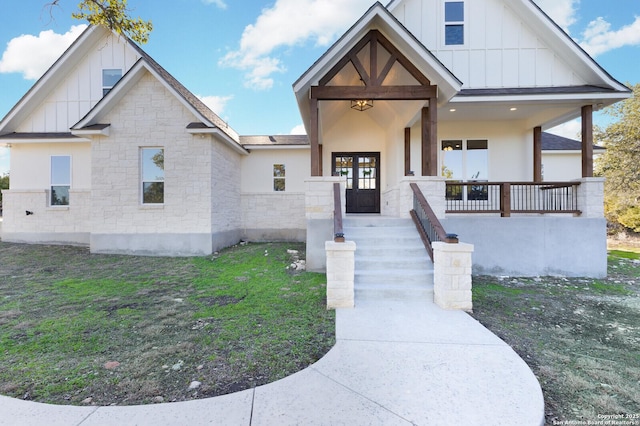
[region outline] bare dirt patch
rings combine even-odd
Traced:
[[[640,269],[640,260],[638,254],[612,251],[609,258],[609,277],[601,280],[555,277],[527,278],[497,277],[474,277],[474,317],[512,346],[531,368],[540,381],[545,399],[547,425],[570,421],[595,421],[609,415],[635,416],[640,413]],[[640,424],[640,417],[634,420]]]

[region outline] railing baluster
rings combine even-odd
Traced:
[[[458,243],[457,235],[453,234],[447,234],[416,183],[411,183],[410,186],[414,194],[413,201],[413,209],[410,213],[419,232],[424,245],[427,250],[432,261],[433,261],[433,254],[432,243],[438,241],[449,243]]]
[[[476,184],[468,182],[446,182],[446,213],[498,213],[505,218],[514,213],[562,213],[579,214],[577,198],[577,188],[580,182],[512,182],[480,182]]]
[[[345,239],[343,229],[343,223],[341,203],[341,192],[340,183],[335,182],[333,186],[334,200],[334,242],[345,242]]]

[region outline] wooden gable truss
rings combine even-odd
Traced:
[[[319,80],[319,85],[311,87],[310,101],[311,119],[310,133],[311,155],[311,176],[322,176],[321,151],[319,140],[319,115],[318,101],[382,100],[391,101],[421,100],[428,101],[428,106],[423,107],[421,115],[422,125],[421,129],[422,149],[422,176],[437,176],[437,86],[431,84],[430,80],[423,74],[385,37],[377,30],[371,30],[343,57],[336,63],[326,75]],[[418,83],[414,85],[388,85],[384,83],[397,62]],[[359,77],[361,85],[332,85],[332,81],[344,68],[352,65]],[[380,69],[378,60],[381,56],[381,48],[390,54],[385,64]],[[363,63],[359,56],[360,52],[369,47],[368,63]]]

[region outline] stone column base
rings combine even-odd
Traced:
[[[354,307],[354,285],[355,263],[355,256],[356,244],[352,241],[347,241],[343,243],[338,243],[331,241],[325,241],[326,259],[327,295],[327,309],[344,308],[350,308]]]
[[[472,272],[472,253],[474,249],[474,245],[464,243],[450,244],[442,242],[433,242],[434,260],[434,302],[443,309],[472,311],[472,282],[471,278]]]

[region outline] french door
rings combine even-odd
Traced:
[[[346,213],[380,213],[380,153],[333,153],[333,174],[336,176],[343,176],[346,180]]]

